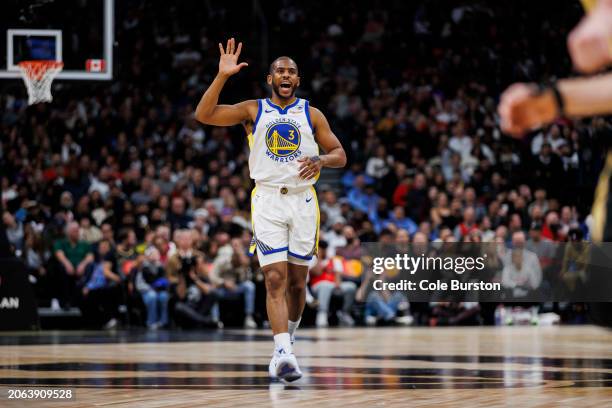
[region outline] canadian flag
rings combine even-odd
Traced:
[[[86,70],[89,72],[104,72],[105,70],[105,60],[101,59],[90,59],[86,60]]]

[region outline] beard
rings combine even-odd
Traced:
[[[284,100],[288,100],[294,97],[296,89],[296,87],[292,87],[290,95],[286,97],[281,95],[280,92],[280,85],[272,83],[272,88],[277,97]]]

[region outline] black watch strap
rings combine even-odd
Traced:
[[[562,96],[558,88],[557,83],[558,82],[553,82],[550,87],[551,90],[555,99],[557,110],[558,116],[563,117],[565,116],[565,104]]]
[[[549,90],[551,91],[555,102],[557,117],[565,117],[566,114],[565,109],[565,103],[561,94],[558,88],[556,80],[549,84],[538,84],[538,90],[537,94],[540,95]]]

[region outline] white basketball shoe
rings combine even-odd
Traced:
[[[302,373],[300,369],[296,358],[293,353],[286,353],[282,348],[274,351],[273,356],[269,365],[269,375],[271,379],[279,379],[284,382],[290,383],[302,378]]]

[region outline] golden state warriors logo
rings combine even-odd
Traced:
[[[291,123],[284,122],[280,123],[276,123],[269,128],[266,134],[266,144],[270,153],[277,157],[286,157],[295,154],[299,148],[301,140],[301,136],[297,127]]]

